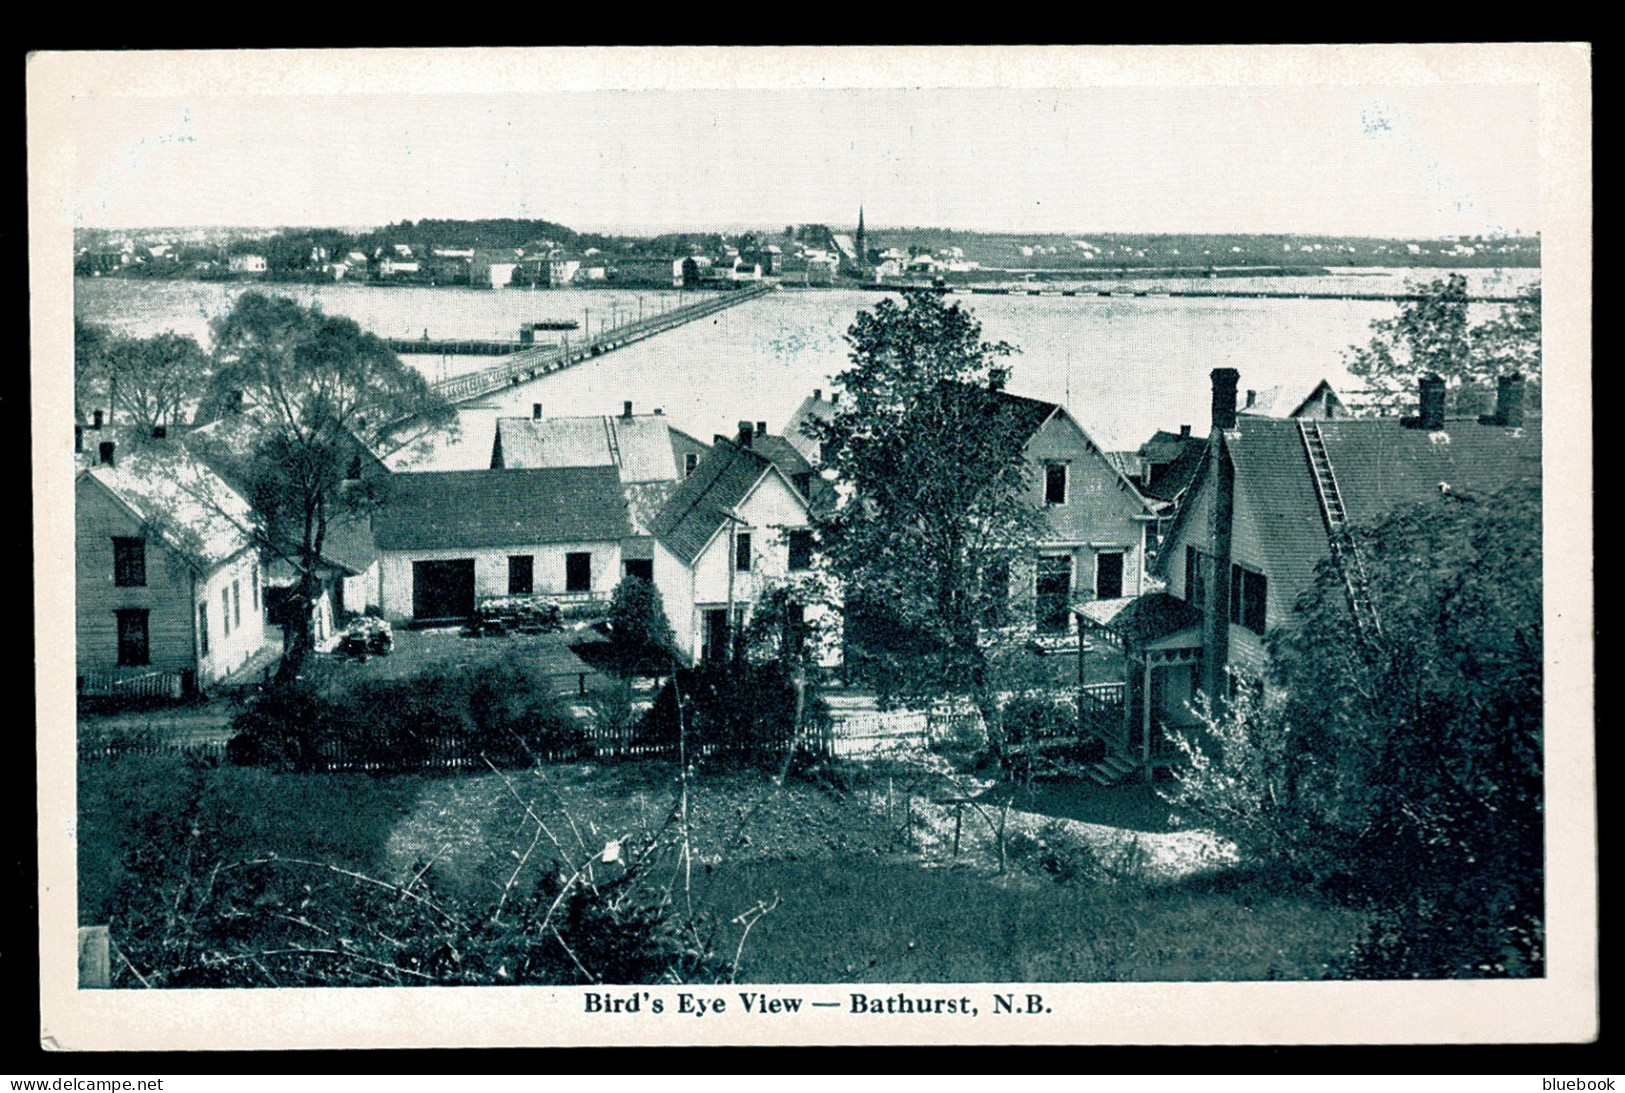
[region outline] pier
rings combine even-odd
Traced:
[[[433,388],[451,403],[464,402],[568,368],[581,362],[773,292],[775,285],[764,283],[741,289],[720,291],[701,300],[642,319],[606,329],[579,342],[531,346],[508,344],[501,351],[508,355],[491,366],[432,383]],[[446,352],[493,354],[498,351],[460,350],[442,350]],[[446,342],[450,345],[504,345],[500,343]],[[407,341],[422,346],[423,340]]]

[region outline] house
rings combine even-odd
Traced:
[[[379,556],[379,604],[386,620],[423,623],[466,620],[481,598],[544,593],[567,601],[607,600],[621,575],[621,543],[631,534],[619,478],[610,465],[406,473],[391,476],[387,501],[373,514],[372,530]]]
[[[1484,497],[1515,483],[1541,481],[1540,420],[1524,415],[1524,380],[1515,374],[1500,380],[1496,413],[1479,418],[1445,418],[1443,379],[1426,375],[1420,386],[1420,412],[1415,418],[1275,417],[1237,412],[1237,370],[1223,367],[1212,372],[1213,427],[1202,463],[1156,563],[1166,590],[1077,606],[1080,625],[1123,653],[1121,682],[1083,682],[1085,721],[1136,768],[1168,763],[1172,754],[1165,731],[1193,723],[1186,704],[1198,690],[1219,698],[1229,693],[1232,667],[1248,678],[1263,680],[1267,666],[1265,634],[1294,624],[1293,604],[1313,582],[1318,563],[1333,557],[1346,569],[1351,609],[1358,621],[1370,615],[1348,529],[1371,525],[1399,507],[1453,496]]]
[[[229,256],[228,263],[228,270],[235,275],[257,275],[266,273],[268,269],[268,260],[265,255],[255,254],[238,254]]]
[[[1138,485],[1141,493],[1154,500],[1176,503],[1194,478],[1201,465],[1207,447],[1207,437],[1193,436],[1189,425],[1181,425],[1178,434],[1160,429],[1134,453],[1138,474]]]
[[[312,614],[314,644],[324,650],[337,643],[346,613],[379,607],[378,555],[372,539],[370,504],[344,502],[328,513],[316,575],[318,588]],[[213,420],[185,432],[180,442],[243,496],[252,496],[251,463],[265,433],[255,410],[238,399],[222,409]],[[369,496],[381,494],[391,471],[369,447],[351,433],[348,437],[344,490],[366,491]],[[301,570],[292,557],[283,556],[269,551],[262,580],[274,608],[268,619],[275,624],[290,621],[276,609],[300,582]]]
[[[252,533],[253,515],[249,502],[182,445],[166,437],[115,440],[111,428],[92,432],[97,446],[81,462],[75,480],[76,648],[79,693],[89,695],[134,694],[176,698],[203,690],[241,668],[265,645],[263,571]]]
[[[1352,414],[1327,379],[1322,379],[1306,391],[1300,386],[1278,385],[1262,390],[1247,390],[1245,402],[1239,409],[1240,413],[1286,418],[1300,418],[1311,417],[1327,419],[1346,418]]]
[[[1034,629],[1046,644],[1063,643],[1076,636],[1070,606],[1081,600],[1114,599],[1146,590],[1146,560],[1159,510],[1062,405],[1012,394],[1002,390],[1002,378],[992,390],[1016,418],[1032,485],[1031,501],[1044,512],[1044,533],[1032,546],[1031,558],[1008,574],[1005,615],[1008,625]],[[811,465],[820,463],[815,442],[800,432],[803,421],[832,418],[837,412],[836,395],[826,402],[817,391],[792,414],[785,436]]]
[[[613,467],[619,481],[629,525],[628,535],[621,544],[621,564],[625,574],[653,580],[653,523],[681,480],[694,470],[709,447],[670,424],[662,412],[634,416],[632,402],[625,402],[620,416],[543,417],[541,404],[533,405],[531,418],[498,417],[491,450],[490,468]]]
[[[814,543],[807,501],[768,456],[754,450],[755,427],[743,421],[736,439],[717,436],[710,450],[678,487],[654,521],[654,581],[661,594],[680,656],[689,663],[725,656],[735,638],[749,622],[755,603],[771,588],[812,572]]]

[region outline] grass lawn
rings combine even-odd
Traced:
[[[717,952],[732,958],[742,930],[732,919],[760,901],[780,903],[751,931],[739,977],[752,982],[1046,981],[1318,978],[1358,934],[1359,915],[1302,892],[1232,871],[1221,884],[1187,868],[1181,881],[1155,875],[1195,833],[1180,831],[1143,787],[1104,791],[1048,787],[1010,801],[1006,871],[1001,873],[991,823],[967,820],[959,854],[952,853],[952,814],[922,790],[907,810],[907,834],[886,778],[868,778],[840,792],[793,780],[782,784],[749,770],[705,769],[693,780],[691,796],[692,898],[713,919]],[[153,824],[178,819],[179,797],[199,786],[209,805],[230,817],[228,855],[238,859],[273,854],[318,860],[399,883],[429,864],[441,890],[478,901],[508,884],[536,830],[526,808],[543,818],[552,833],[526,861],[522,886],[561,859],[580,862],[614,839],[660,828],[673,811],[677,774],[671,763],[561,764],[499,775],[420,776],[298,775],[217,766],[190,777],[174,758],[129,757],[80,765],[80,909],[84,924],[108,921],[127,873],[127,855]],[[1115,881],[1079,872],[1058,877],[1042,858],[1048,846],[1088,860],[1102,834],[1147,844],[1140,873]]]

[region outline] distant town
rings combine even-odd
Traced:
[[[382,285],[431,285],[489,287],[726,287],[769,278],[787,286],[828,286],[921,281],[949,285],[1019,279],[1040,281],[1119,276],[1303,276],[1350,268],[1390,267],[1471,268],[1540,266],[1540,238],[1470,236],[1411,240],[1313,235],[1075,234],[994,234],[934,228],[866,228],[861,215],[855,229],[812,223],[733,233],[712,232],[630,236],[583,233],[546,220],[408,220],[374,229],[298,228],[80,229],[75,236],[75,273],[80,276],[319,283],[345,281]]]

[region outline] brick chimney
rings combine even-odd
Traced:
[[[1254,407],[1256,403],[1257,391],[1249,388],[1246,392],[1245,408],[1250,409]]]
[[[1179,434],[1181,439],[1188,439],[1191,434],[1191,426],[1188,424],[1181,424]]]
[[[537,421],[541,420],[543,416],[543,405],[538,402],[532,404],[532,420]]]
[[[1420,413],[1418,417],[1405,419],[1404,425],[1436,432],[1444,427],[1446,384],[1444,379],[1435,373],[1427,373],[1420,378],[1419,387]]]
[[[1226,431],[1234,429],[1236,424],[1237,402],[1236,396],[1239,379],[1239,370],[1226,367],[1212,370],[1210,376],[1212,387],[1211,416],[1213,428]]]
[[[813,389],[813,397],[814,401],[822,401],[823,394],[822,389]]]
[[[633,403],[630,399],[623,402],[623,410],[622,415],[623,419],[629,420],[633,418]]]
[[[751,421],[739,421],[738,426],[738,438],[737,443],[742,447],[748,449],[753,448],[754,427]]]
[[[163,439],[167,438],[167,426],[161,425],[154,425],[152,429],[152,437],[156,439]]]
[[[110,466],[115,466],[115,442],[111,441],[105,441],[100,443],[98,452],[100,463]]]
[[[766,436],[768,433],[766,421],[757,421],[755,429],[756,435],[761,436]]]
[[[1520,373],[1514,372],[1498,378],[1496,410],[1494,415],[1479,418],[1480,423],[1515,428],[1523,427],[1526,378]]]
[[[1009,373],[1009,369],[1002,367],[995,367],[989,370],[988,381],[988,390],[992,392],[1002,392],[1005,388]]]
[[[98,430],[103,427],[104,419],[104,411],[100,409],[96,409],[93,413],[93,419],[92,428]]]

